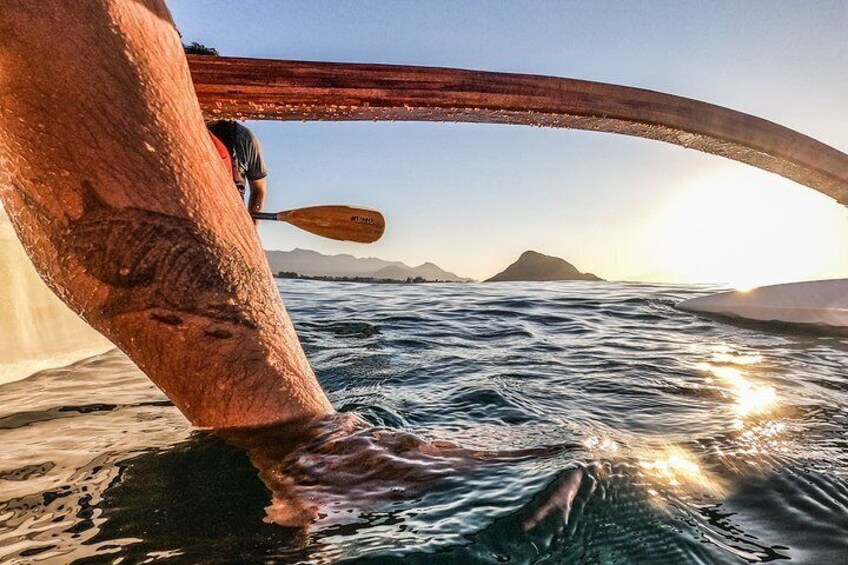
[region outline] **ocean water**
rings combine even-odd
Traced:
[[[115,351],[0,386],[0,563],[748,563],[780,560],[813,563],[848,563],[848,338],[793,332],[778,328],[735,326],[677,311],[673,304],[714,288],[587,282],[432,285],[370,285],[279,280],[279,287],[313,364],[340,416],[304,426],[262,430],[225,438],[191,428],[173,406],[123,355]]]

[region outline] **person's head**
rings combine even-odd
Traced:
[[[183,45],[184,50],[186,54],[194,55],[215,56],[220,56],[217,50],[211,47],[206,46],[197,42],[193,42],[188,45]]]
[[[218,51],[214,48],[206,46],[197,42],[193,42],[187,45],[183,44],[184,52],[188,55],[219,56]],[[220,120],[220,118],[204,114],[204,120],[207,127],[208,127]]]

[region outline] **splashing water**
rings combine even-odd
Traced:
[[[66,365],[83,358],[104,352],[113,347],[111,343],[88,326],[64,305],[47,287],[37,274],[15,233],[4,209],[0,205],[0,333],[0,384],[28,376],[39,370]]]

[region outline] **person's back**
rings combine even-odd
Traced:
[[[248,183],[250,187],[250,194],[248,208],[250,212],[261,212],[264,205],[267,171],[258,139],[247,127],[235,121],[229,120],[220,120],[206,124],[209,131],[224,147],[229,154],[233,180],[240,194],[244,198]]]

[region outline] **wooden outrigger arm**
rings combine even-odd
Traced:
[[[515,124],[570,128],[623,134],[662,141],[733,159],[796,181],[848,205],[848,155],[803,134],[761,118],[708,103],[644,89],[566,78],[425,67],[252,59],[189,55],[189,64],[198,99],[206,114],[235,119],[348,121],[355,120],[434,121]]]

